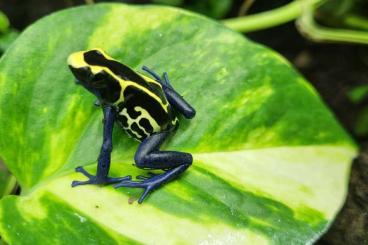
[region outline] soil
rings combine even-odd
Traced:
[[[316,244],[321,245],[333,245],[346,244],[357,245],[368,244],[368,138],[355,135],[353,129],[359,112],[364,106],[368,106],[368,100],[358,105],[351,102],[346,93],[357,85],[368,84],[368,46],[357,45],[316,43],[307,40],[298,33],[293,22],[272,29],[246,34],[250,39],[268,46],[285,56],[313,85],[318,91],[326,103],[335,114],[337,118],[345,128],[355,139],[361,147],[360,154],[353,164],[349,186],[349,192],[347,200],[336,220],[329,230]],[[74,1],[70,0],[58,1],[34,0],[23,1],[19,0],[5,0],[0,3],[0,7],[10,18],[12,25],[16,28],[21,30],[35,20],[46,14],[53,12],[59,9],[82,3],[84,1]],[[252,11],[256,12],[269,9],[284,4],[289,1],[271,1],[259,0]],[[242,1],[235,0],[229,16],[236,15]],[[149,1],[128,1],[144,3]]]

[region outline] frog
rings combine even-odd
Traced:
[[[191,153],[175,151],[166,151],[159,149],[166,140],[176,132],[179,126],[178,114],[187,119],[193,119],[197,111],[173,88],[166,71],[160,76],[153,70],[144,65],[141,70],[146,73],[139,72],[111,57],[102,48],[93,48],[86,50],[73,52],[68,56],[67,61],[68,66],[75,79],[76,84],[81,86],[97,98],[95,105],[101,107],[103,114],[103,139],[97,161],[97,175],[93,175],[80,166],[74,170],[88,178],[84,181],[74,180],[70,186],[75,187],[88,184],[103,185],[113,184],[115,188],[125,187],[130,188],[143,188],[143,194],[138,198],[139,205],[154,191],[183,174],[193,164],[193,157]],[[139,142],[134,158],[135,166],[141,169],[150,170],[146,176],[138,175],[134,181],[131,175],[120,177],[109,177],[113,144],[113,132],[115,123],[119,124],[129,137]],[[152,170],[163,170],[158,174],[153,174]]]

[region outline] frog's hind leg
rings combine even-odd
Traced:
[[[156,175],[152,175],[149,177],[145,177],[139,176],[138,180],[136,181],[129,180],[116,184],[115,187],[125,187],[142,188],[145,190],[141,197],[139,198],[138,203],[142,203],[148,194],[160,187],[162,185],[176,178],[188,168],[192,163],[193,159],[191,154],[187,153],[172,151],[160,151],[159,148],[164,141],[169,135],[170,131],[163,132],[152,135],[144,140],[140,145],[135,155],[136,166],[145,169],[162,169],[167,171],[161,174]]]
[[[112,137],[113,127],[116,116],[116,111],[111,107],[107,106],[103,108],[104,116],[104,131],[103,142],[100,153],[98,159],[97,172],[96,177],[90,174],[82,167],[77,167],[75,171],[84,174],[88,179],[87,181],[72,181],[72,188],[79,185],[94,184],[107,184],[116,183],[127,180],[131,180],[131,176],[127,176],[119,178],[112,178],[108,177],[110,166],[110,162],[112,147]]]

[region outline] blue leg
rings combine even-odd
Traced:
[[[144,71],[151,75],[154,79],[162,85],[166,87],[168,87],[172,88],[171,84],[163,84],[164,81],[162,81],[161,77],[155,72],[146,66],[143,66],[142,69]]]
[[[144,192],[137,202],[142,203],[149,193],[157,189],[164,184],[178,177],[182,173],[191,165],[193,160],[191,154],[187,153],[172,151],[160,151],[159,148],[166,138],[170,135],[170,131],[155,134],[145,139],[140,145],[135,155],[135,160],[137,167],[147,169],[168,169],[166,172],[158,175],[150,175],[149,177],[139,176],[137,177],[138,181],[124,181],[115,185],[116,188],[121,187],[143,188]]]
[[[171,105],[177,110],[181,113],[182,113],[184,117],[190,119],[194,117],[196,113],[195,109],[187,102],[186,102],[180,94],[176,92],[172,86],[171,86],[167,73],[163,73],[163,79],[152,70],[145,66],[143,66],[142,69],[154,77],[155,80],[160,83],[163,87],[164,92],[170,104]]]
[[[186,101],[185,102],[184,98],[171,87],[172,88],[168,88],[164,89],[165,94],[170,104],[171,105],[177,110],[181,113],[182,113],[184,117],[188,119],[192,119],[195,115],[196,113],[195,109]],[[170,85],[170,82],[167,74],[166,71],[163,75],[165,83]]]
[[[86,176],[89,179],[86,181],[72,181],[72,188],[79,185],[94,184],[107,184],[120,182],[126,180],[130,180],[132,176],[127,176],[119,178],[112,178],[108,177],[110,166],[110,159],[112,148],[112,137],[113,127],[115,119],[116,114],[115,110],[111,107],[103,107],[104,117],[104,131],[103,142],[98,159],[97,173],[96,177],[90,174],[82,167],[77,167],[75,172],[79,172]]]

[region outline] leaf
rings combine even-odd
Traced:
[[[115,4],[99,4],[93,6],[74,8],[51,15],[35,23],[20,36],[0,60],[0,153],[22,187],[22,196],[9,196],[0,201],[0,235],[10,244],[42,244],[46,240],[53,244],[127,244],[131,243],[180,244],[212,243],[239,244],[303,244],[312,242],[327,229],[344,201],[350,163],[356,152],[354,143],[339,125],[311,86],[279,55],[206,18],[173,8],[147,6],[137,7]],[[130,203],[141,195],[142,190],[137,189],[88,186],[70,188],[71,180],[82,180],[83,176],[74,172],[76,165],[88,166],[89,171],[95,171],[97,157],[102,139],[102,111],[93,106],[94,97],[75,83],[73,77],[66,65],[66,58],[72,52],[101,46],[113,57],[137,70],[144,64],[160,73],[167,71],[173,85],[197,110],[196,118],[188,122],[182,117],[180,129],[163,148],[193,153],[194,165],[180,178],[157,190],[141,205]],[[134,153],[138,145],[117,126],[114,132],[114,149],[112,157],[112,176],[138,175],[147,172],[132,166]]]
[[[213,0],[191,1],[187,2],[183,0],[152,0],[152,2],[158,4],[162,4],[180,7],[186,9],[199,13],[206,15],[213,18],[219,19],[224,17],[230,10],[233,3],[233,0],[223,0],[221,1]]]
[[[15,29],[9,28],[10,23],[6,15],[1,11],[0,12],[0,56],[16,38],[19,34]]]
[[[178,6],[182,4],[183,2],[183,0],[152,0],[153,3],[158,4],[162,4],[174,6]]]
[[[182,7],[211,17],[214,18],[219,19],[224,17],[230,10],[233,3],[233,0],[224,0],[220,1],[212,0],[204,0],[200,1],[195,1],[184,4]]]
[[[362,103],[368,96],[368,85],[362,85],[354,87],[349,91],[348,92],[348,97],[352,103],[357,104]]]
[[[319,7],[318,12],[317,18],[320,23],[325,24],[325,26],[349,29],[350,31],[355,30],[361,30],[365,31],[368,30],[368,21],[366,11],[367,6],[367,2],[363,0],[331,0],[327,1],[324,1],[322,5]]]
[[[368,119],[368,107],[365,107],[361,109],[362,110],[358,113],[357,118],[354,127],[354,133],[359,136],[362,137],[366,136],[368,133],[368,125],[367,127]]]

